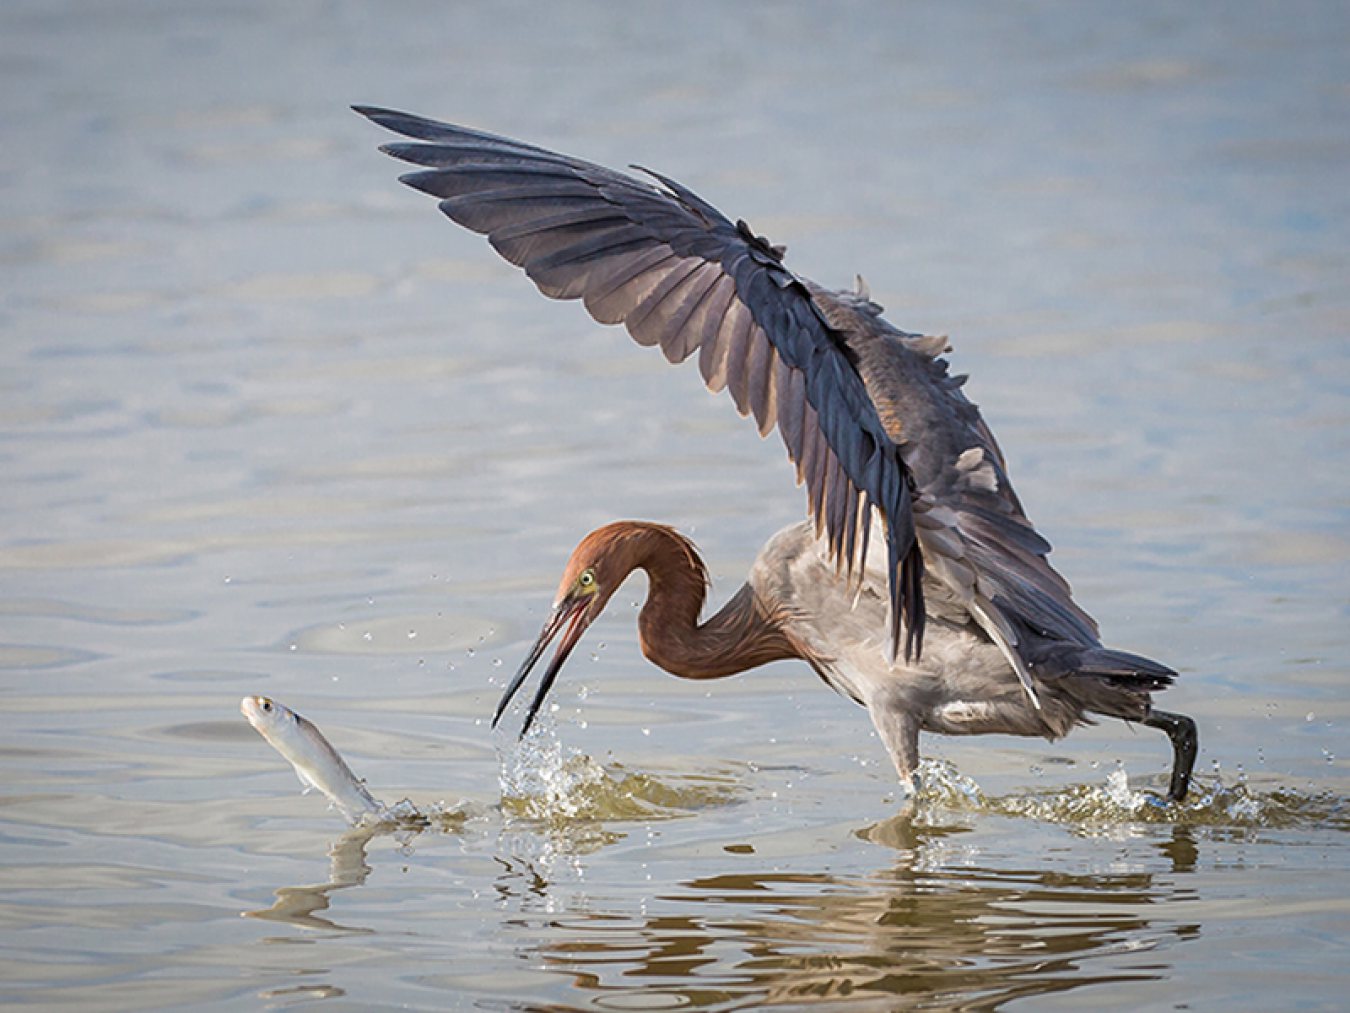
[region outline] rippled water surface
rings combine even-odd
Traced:
[[[194,1006],[632,1009],[1070,1007],[1337,1008],[1350,987],[1350,577],[1350,255],[1350,19],[1343,4],[712,5],[260,4],[8,2],[0,10],[0,989],[5,1003],[120,1010]],[[396,179],[353,101],[414,108],[616,165],[639,162],[674,176],[789,249],[793,268],[835,287],[862,271],[897,326],[953,336],[955,366],[1000,436],[1020,495],[1110,643],[1163,659],[1183,672],[1166,703],[1200,722],[1199,789],[1183,807],[1160,803],[1169,749],[1155,731],[1103,724],[1059,742],[925,739],[924,790],[906,800],[863,713],[791,663],[717,683],[680,683],[649,666],[635,645],[636,578],[577,650],[540,728],[521,745],[487,727],[494,702],[538,629],[567,553],[585,530],[618,516],[663,519],[695,537],[708,559],[718,601],[734,591],[763,540],[804,510],[777,440],[764,442],[694,375],[533,288]],[[238,716],[240,696],[271,694],[317,722],[381,799],[410,801],[428,820],[350,830]]]

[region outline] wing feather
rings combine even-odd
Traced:
[[[774,374],[777,357],[773,345],[765,340],[756,340],[750,344],[746,376],[747,384],[746,397],[758,425],[760,436],[766,436],[775,427],[777,415]]]
[[[805,412],[810,408],[805,399],[803,374],[787,366],[780,357],[777,364],[779,399],[779,415],[778,422],[780,434],[792,460],[797,461],[800,452]],[[797,481],[801,482],[801,468],[797,466]]]
[[[527,264],[530,276],[537,279],[545,276],[549,272],[577,273],[577,268],[592,262],[647,248],[649,244],[641,228],[630,223],[608,223],[604,230],[597,227],[598,223],[591,222],[584,233],[576,235],[579,230],[554,230],[546,234],[535,233],[535,241],[522,261]],[[502,242],[500,236],[493,235],[492,246],[502,253]]]
[[[625,323],[631,335],[639,344],[647,346],[659,345],[666,331],[667,314],[662,312],[663,306],[706,262],[693,258],[684,258],[662,276],[657,282],[625,315]]]
[[[621,323],[629,310],[681,259],[667,248],[660,246],[653,246],[635,255],[618,259],[605,265],[588,278],[586,288],[581,297],[588,312],[599,322],[611,324]]]
[[[696,349],[699,353],[700,372],[703,373],[703,355],[716,349],[716,337],[731,302],[735,297],[735,289],[732,280],[715,269],[709,269],[715,280],[690,313],[679,333],[679,341],[672,337],[671,342],[672,348],[667,350],[667,357],[673,361],[682,361],[692,355]],[[721,390],[709,384],[709,388],[715,392]]]
[[[749,411],[747,388],[748,361],[752,344],[758,339],[757,328],[750,310],[737,300],[729,314],[719,337],[726,343],[725,360],[725,386],[733,401],[738,412],[744,417]]]
[[[734,326],[733,318],[741,314],[749,321],[749,312],[735,296],[734,281],[725,275],[719,284],[719,291],[728,290],[725,294],[725,303],[716,318],[708,321],[706,335],[700,343],[698,369],[707,387],[711,392],[718,393],[726,388],[728,381],[730,343],[729,336]]]
[[[704,328],[693,321],[723,277],[715,265],[703,261],[692,275],[686,278],[679,290],[666,300],[663,306],[660,343],[668,361],[674,364],[684,361],[696,348]]]

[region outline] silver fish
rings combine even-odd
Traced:
[[[367,814],[382,815],[386,808],[375,799],[313,723],[280,703],[264,696],[247,696],[241,702],[240,711],[256,731],[293,766],[305,790],[318,789],[354,826]]]

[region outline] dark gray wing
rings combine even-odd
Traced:
[[[439,198],[442,211],[457,223],[484,235],[504,258],[522,268],[546,296],[581,300],[596,321],[623,324],[640,345],[659,345],[670,361],[679,363],[697,351],[700,371],[710,390],[728,389],[741,415],[753,413],[762,436],[776,426],[807,490],[810,513],[827,537],[838,564],[849,571],[865,557],[872,508],[885,518],[892,625],[892,651],[897,650],[903,616],[906,657],[920,650],[923,626],[922,561],[915,534],[908,469],[877,415],[848,346],[819,313],[804,282],[782,265],[782,252],[671,179],[648,172],[661,186],[510,139],[388,110],[356,106],[355,110],[383,127],[416,140],[386,145],[382,151],[425,169],[400,177],[405,184]]]
[[[917,536],[929,579],[928,606],[935,614],[953,618],[969,614],[1001,648],[1034,701],[1036,697],[1024,655],[1029,633],[1085,646],[1098,646],[1096,623],[1073,601],[1068,583],[1049,564],[1050,544],[1034,529],[1015,494],[1000,449],[979,411],[961,389],[965,376],[952,377],[941,354],[946,340],[905,334],[890,327],[876,312],[855,313],[845,334],[879,416],[905,460],[914,484],[913,506]],[[819,292],[816,299],[830,318],[844,321],[831,296]]]

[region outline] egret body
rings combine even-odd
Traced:
[[[621,520],[589,534],[576,548],[564,572],[550,618],[499,705],[495,722],[554,637],[562,638],[526,716],[527,728],[571,649],[630,572],[644,568],[651,588],[638,622],[643,651],[652,662],[681,678],[721,678],[785,657],[803,659],[833,688],[866,707],[903,781],[912,783],[920,730],[951,734],[1003,733],[1057,738],[1098,714],[1162,728],[1175,747],[1169,797],[1184,799],[1198,744],[1192,719],[1153,708],[1150,694],[1171,685],[1176,672],[1152,660],[1102,647],[1095,621],[1077,605],[1013,490],[1002,450],[946,361],[947,339],[900,331],[886,321],[860,281],[856,291],[830,291],[787,269],[784,251],[669,178],[644,170],[654,183],[510,139],[390,110],[357,107],[371,121],[413,140],[386,145],[386,153],[419,167],[402,181],[437,198],[447,217],[480,234],[551,298],[580,299],[596,321],[623,324],[640,345],[659,346],[672,363],[694,357],[709,389],[729,391],[741,415],[753,415],[762,436],[776,428],[807,492],[809,522],[783,529],[763,547],[743,588],[704,622],[707,571],[692,543],[663,525]]]

